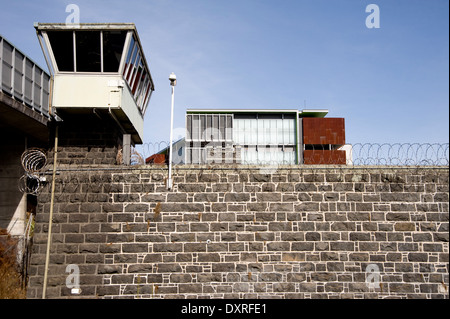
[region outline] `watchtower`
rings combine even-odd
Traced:
[[[132,145],[143,143],[143,121],[147,106],[154,88],[154,84],[150,72],[135,25],[131,23],[75,24],[35,23],[35,28],[51,74],[51,93],[49,113],[62,121],[56,123],[59,128],[59,161],[64,164],[111,164],[116,162],[117,153],[122,149],[123,155],[123,163],[129,163],[129,150]]]

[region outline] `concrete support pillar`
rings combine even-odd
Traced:
[[[123,163],[125,165],[130,165],[131,163],[131,135],[129,134],[123,134],[123,146],[122,150],[123,154],[122,153]]]

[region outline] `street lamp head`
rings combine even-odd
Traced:
[[[176,79],[176,75],[172,72],[169,77],[170,83],[171,86],[175,86],[177,82]]]

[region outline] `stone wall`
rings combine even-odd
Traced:
[[[92,113],[79,115],[72,114],[64,116],[65,120],[58,122],[51,122],[50,133],[50,150],[48,156],[48,160],[50,164],[53,162],[53,150],[54,144],[55,126],[58,125],[58,163],[65,165],[100,165],[98,164],[113,165],[117,163],[117,155],[122,146],[122,135],[118,126],[109,115],[101,114],[97,111],[96,115]]]
[[[59,170],[56,182],[52,242],[47,293],[48,298],[390,298],[448,298],[449,273],[448,234],[448,167],[427,168],[383,167],[328,168],[310,167],[279,167],[274,173],[250,168],[181,166],[174,169],[174,190],[166,191],[167,169],[149,166],[131,169],[117,166],[101,169]],[[40,195],[35,230],[28,298],[41,298],[51,194],[49,183]],[[72,295],[65,282],[69,274],[65,269],[70,264],[78,265],[80,272],[81,295]],[[368,287],[365,278],[378,276],[378,272],[366,273],[368,269],[379,270],[380,286]]]

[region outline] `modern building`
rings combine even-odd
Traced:
[[[188,164],[221,163],[262,164],[347,164],[346,151],[342,150],[345,143],[345,122],[343,118],[324,118],[329,110],[321,109],[316,110],[242,109],[188,109],[186,115],[186,135],[184,143],[184,162]]]
[[[69,157],[61,159],[62,163],[75,164],[93,163],[98,164],[113,164],[120,149],[125,165],[130,159],[130,146],[142,143],[144,115],[154,88],[154,84],[150,72],[135,25],[131,23],[81,24],[36,23],[35,28],[52,76],[52,88],[49,111],[52,116],[63,120],[57,123],[60,129],[60,147],[65,148]],[[111,154],[103,156],[99,153],[106,151]]]

